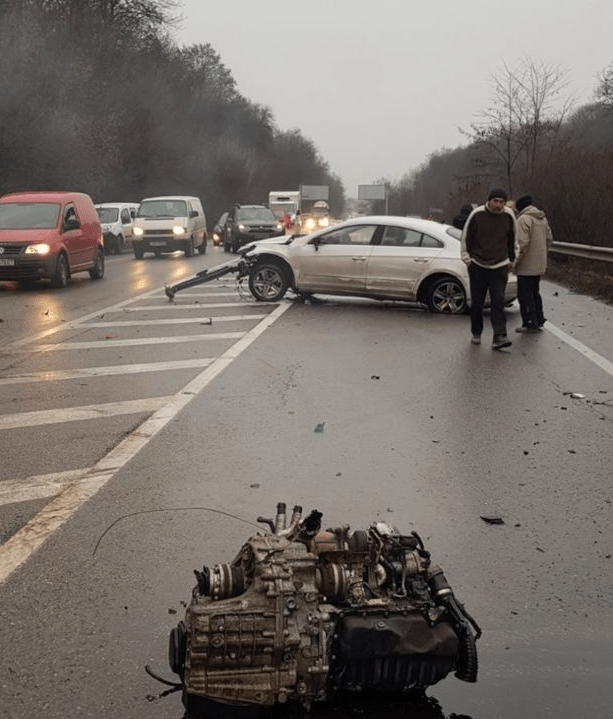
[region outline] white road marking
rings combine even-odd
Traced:
[[[133,306],[125,310],[125,312],[155,311],[155,312],[167,310],[174,311],[179,310],[194,309],[207,310],[213,308],[213,309],[235,307],[240,307],[251,306],[251,304],[243,301],[234,303],[183,303],[171,302],[160,305],[140,305]]]
[[[548,322],[544,327],[547,330],[591,361],[610,375],[613,376],[613,363],[592,350],[557,327]]]
[[[255,327],[243,335],[241,339],[229,348],[214,362],[158,409],[133,432],[95,465],[87,470],[81,480],[71,484],[31,520],[0,547],[0,584],[4,583],[8,577],[45,543],[51,534],[59,529],[84,503],[90,499],[111,479],[196,396],[288,309],[292,304],[288,302],[281,304]]]
[[[223,322],[258,320],[264,318],[266,314],[254,314],[248,315],[215,316],[214,321],[210,322],[205,321],[212,318],[195,317],[167,319],[133,320],[126,321],[122,320],[101,322],[90,322],[79,326],[80,329],[93,328],[103,328],[141,326],[152,325],[150,326],[165,325],[192,324],[202,323],[204,320],[206,324],[215,324]]]
[[[166,371],[173,371],[205,367],[212,363],[216,358],[210,358],[194,359],[163,362],[111,366],[36,372],[8,377],[0,379],[0,386],[6,385],[45,381],[60,381],[81,378],[98,377]]]
[[[102,404],[45,410],[33,411],[0,416],[0,430],[30,427],[44,425],[104,418],[120,415],[153,412],[167,402],[172,400],[172,396],[157,397],[131,400]]]
[[[30,476],[23,480],[11,480],[0,482],[0,506],[50,497],[57,495],[69,484],[81,479],[88,474],[91,468],[79,468],[81,469],[70,470],[42,475]]]
[[[40,345],[36,347],[36,352],[45,352],[71,350],[86,349],[103,349],[111,347],[121,347],[181,343],[214,340],[228,340],[237,339],[243,336],[245,332],[234,332],[230,333],[217,333],[182,336],[157,337],[114,340],[113,339],[87,342],[64,342],[56,344]],[[20,349],[19,352],[31,352],[31,349],[25,350]]]

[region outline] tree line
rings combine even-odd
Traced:
[[[332,214],[342,216],[345,203],[345,189],[311,140],[297,129],[279,130],[270,109],[240,95],[232,74],[210,43],[179,47],[172,39],[178,3],[174,0],[1,0],[0,15],[0,194],[16,190],[77,189],[89,193],[95,201],[135,201],[156,194],[192,194],[200,197],[211,219],[236,202],[266,202],[270,189],[296,189],[302,184],[329,185]],[[373,180],[388,185],[388,210],[391,214],[431,216],[449,222],[463,204],[482,203],[492,186],[505,186],[511,198],[530,193],[546,211],[556,240],[613,247],[613,237],[608,224],[608,208],[613,182],[613,62],[598,78],[594,102],[576,109],[565,95],[566,76],[558,67],[525,58],[514,68],[503,67],[494,77],[491,102],[465,132],[466,146],[434,151],[420,167],[408,171],[399,181]],[[383,213],[383,204],[372,203],[370,211]]]
[[[565,96],[566,76],[559,68],[525,57],[516,68],[503,67],[493,80],[494,88],[491,103],[464,132],[468,142],[466,146],[434,152],[421,167],[404,175],[399,182],[388,182],[390,214],[416,214],[450,222],[463,204],[484,202],[490,189],[501,186],[508,189],[510,199],[529,193],[546,212],[556,241],[613,247],[613,232],[609,223],[609,202],[613,195],[613,63],[601,73],[594,91],[595,101],[573,110],[572,98]]]
[[[270,189],[297,189],[300,184],[329,185],[332,208],[340,215],[345,201],[342,181],[334,175],[312,141],[295,128],[284,132],[277,128],[270,110],[241,96],[232,75],[210,43],[181,48],[171,39],[178,5],[174,0],[1,0],[0,15],[0,194],[18,190],[65,189],[85,191],[97,202],[134,201],[157,194],[186,194],[199,196],[211,221],[234,203],[266,203]]]

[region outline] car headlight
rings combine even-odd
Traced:
[[[310,218],[306,221],[306,225],[305,225],[307,230],[313,230],[315,227],[315,220],[314,222],[313,218]]]
[[[40,243],[27,246],[25,250],[25,254],[48,255],[51,249],[47,243]]]
[[[278,232],[282,231],[283,227],[282,223],[277,223],[276,226],[276,231]]]
[[[240,224],[239,223],[238,228],[241,233],[243,233],[249,230],[248,229],[244,224]]]
[[[327,217],[322,217],[324,218],[320,218],[319,223],[320,226],[323,227],[328,227],[329,225],[329,218]]]
[[[177,235],[182,235],[186,233],[186,228],[182,226],[174,226],[173,229],[173,234],[179,236]]]
[[[144,234],[144,230],[140,227],[134,227],[133,230],[133,234],[136,236],[141,236]]]

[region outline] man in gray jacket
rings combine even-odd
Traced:
[[[545,320],[540,292],[540,277],[547,269],[547,254],[553,240],[552,233],[544,212],[536,207],[530,195],[525,195],[516,200],[518,252],[515,269],[517,275],[518,293],[518,299],[523,326],[516,328],[516,332],[537,332],[544,326]]]

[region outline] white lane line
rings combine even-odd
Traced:
[[[222,303],[184,303],[170,302],[159,305],[140,305],[133,306],[125,310],[125,313],[145,311],[162,311],[167,310],[174,311],[178,310],[195,309],[203,310],[225,308],[238,307],[255,306],[255,300],[251,303],[246,301],[233,303],[226,302]],[[257,307],[261,307],[260,302]]]
[[[98,318],[105,313],[116,312],[120,311],[128,305],[136,301],[152,297],[159,293],[159,287],[148,292],[126,300],[106,308],[91,313],[82,317],[76,322],[61,323],[38,334],[21,339],[3,347],[5,351],[21,347],[25,345],[33,343],[50,336],[64,329],[69,325],[80,326],[81,323],[86,322],[91,319]]]
[[[119,340],[106,340],[87,342],[64,342],[56,344],[39,345],[34,349],[38,352],[59,351],[81,349],[104,349],[110,347],[123,347],[147,345],[170,344],[214,340],[228,340],[237,339],[243,336],[245,332],[233,332],[231,333],[216,333],[181,336],[159,337],[127,339]],[[27,350],[19,349],[19,352],[32,351],[29,347]]]
[[[85,368],[79,368],[68,370],[44,371],[18,375],[4,378],[0,378],[0,386],[5,385],[20,384],[43,381],[58,381],[82,378],[100,377],[151,372],[174,371],[185,369],[195,369],[208,366],[216,359],[212,357],[210,358],[194,359],[163,362]]]
[[[212,319],[200,317],[177,318],[169,319],[132,320],[126,321],[122,320],[101,322],[89,322],[86,324],[80,324],[78,328],[105,328],[116,327],[145,326],[189,324],[201,323],[206,319]],[[264,318],[267,314],[253,314],[250,315],[215,316],[213,322],[205,322],[205,324],[216,324],[220,322],[244,321],[257,320]]]
[[[592,350],[557,327],[549,322],[543,327],[548,331],[573,348],[613,377],[613,363]]]
[[[61,409],[43,410],[0,416],[0,430],[11,429],[94,419],[106,418],[119,415],[152,412],[172,399],[172,395],[159,397],[75,407]]]
[[[255,327],[246,334],[163,406],[89,470],[81,481],[72,484],[0,547],[0,584],[4,583],[9,576],[22,564],[87,501],[93,497],[111,479],[196,396],[288,309],[293,305],[288,302],[280,305]]]
[[[86,468],[72,470],[42,475],[34,475],[22,480],[9,480],[0,482],[0,506],[22,502],[48,498],[56,495],[68,485],[86,476],[90,469]]]

